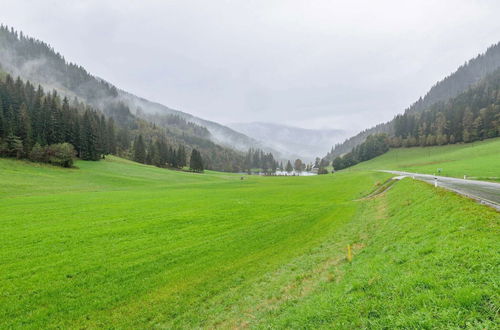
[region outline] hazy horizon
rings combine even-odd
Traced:
[[[199,1],[122,3],[117,1],[90,1],[75,4],[55,0],[38,4],[30,1],[1,1],[0,21],[28,35],[48,43],[68,60],[84,67],[91,73],[137,95],[203,118],[225,124],[255,122],[268,122],[302,128],[342,129],[354,132],[388,120],[425,94],[432,85],[454,71],[461,65],[500,40],[500,21],[495,17],[500,8],[500,4],[493,1],[455,1],[408,3],[385,1],[378,3],[358,1],[345,4],[336,1],[214,2],[207,8]]]

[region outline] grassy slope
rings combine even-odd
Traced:
[[[493,180],[500,180],[500,138],[497,138],[469,144],[459,144],[446,146],[428,147],[400,148],[391,150],[387,153],[372,160],[361,163],[352,168],[358,170],[374,169],[395,170],[400,170],[430,174],[437,173],[438,168],[442,169],[441,175],[456,177],[463,177],[464,174],[477,179],[493,178]]]
[[[215,173],[201,175],[163,170],[114,158],[101,162],[78,162],[79,170],[68,170],[10,160],[0,160],[0,222],[2,226],[0,254],[0,327],[110,327],[198,327],[273,326],[282,327],[424,326],[479,324],[492,327],[498,307],[498,235],[499,213],[447,192],[435,193],[432,187],[419,182],[401,181],[386,193],[370,200],[357,200],[371,191],[389,176],[383,173],[356,171],[327,176],[266,178],[253,176],[241,181],[239,176]],[[345,245],[354,243],[354,260],[351,265],[345,261]]]
[[[430,186],[422,182],[405,179],[386,193],[367,202],[361,216],[353,219],[346,231],[346,240],[354,243],[356,247],[352,264],[344,263],[330,269],[332,277],[320,285],[315,294],[266,315],[266,321],[273,326],[287,328],[305,325],[314,328],[388,328],[422,329],[468,327],[491,329],[499,326],[498,313],[500,302],[498,287],[500,280],[498,268],[500,262],[498,241],[500,216],[497,212],[443,190],[436,191]]]

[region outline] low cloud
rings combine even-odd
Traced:
[[[391,118],[425,93],[434,83],[500,39],[500,21],[497,17],[500,7],[497,1],[471,1],[461,0],[404,2],[400,1],[262,1],[168,1],[125,2],[112,0],[76,2],[53,0],[46,2],[0,0],[0,21],[50,44],[70,61],[78,63],[97,75],[130,92],[201,117],[225,123],[259,121],[275,122],[310,128],[323,127],[358,130]]]

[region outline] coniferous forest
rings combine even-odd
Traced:
[[[408,111],[401,115],[396,116],[394,120],[394,135],[390,140],[391,147],[427,146],[451,144],[462,142],[466,143],[500,136],[500,69],[484,79],[481,83],[447,102],[439,102],[422,112],[414,112]]]
[[[270,174],[275,172],[280,166],[274,158],[273,153],[267,153],[260,149],[249,149],[246,155],[244,163],[244,167],[247,172],[251,172],[252,169],[260,169],[263,173]]]
[[[138,120],[132,123],[132,128],[117,127],[113,118],[108,118],[102,113],[74,99],[71,103],[66,97],[61,98],[56,91],[46,93],[41,86],[36,87],[29,82],[24,83],[19,77],[15,81],[10,75],[6,75],[4,80],[0,80],[0,155],[5,157],[26,158],[35,161],[46,162],[67,167],[72,166],[72,157],[78,157],[83,160],[98,160],[109,154],[121,155],[139,162],[164,167],[170,167],[181,168],[187,165],[186,154],[186,149],[184,145],[174,145],[168,142],[166,137],[162,136],[159,129],[153,124]],[[132,135],[136,136],[133,142]],[[148,136],[146,141],[143,135]]]
[[[472,142],[500,136],[500,69],[485,78],[480,82],[459,95],[445,102],[438,102],[420,112],[408,109],[404,114],[396,116],[393,121],[394,133],[390,135],[383,133],[369,135],[366,141],[356,146],[352,151],[333,159],[333,167],[337,170],[352,166],[362,161],[371,159],[389,150],[389,146],[393,148],[420,146],[430,146]]]
[[[29,82],[24,83],[19,77],[15,80],[8,74],[4,80],[0,81],[0,152],[2,156],[38,159],[35,155],[39,152],[41,147],[49,147],[64,143],[69,143],[73,147],[68,149],[69,153],[85,160],[97,160],[108,154],[116,152],[117,144],[114,121],[106,118],[93,109],[75,101],[71,105],[67,98],[62,99],[56,92],[46,93],[40,85],[36,88]]]
[[[398,116],[389,122],[379,124],[371,128],[365,130],[341,143],[335,145],[326,157],[331,160],[339,156],[349,153],[357,146],[364,142],[369,135],[385,133],[391,136],[399,136],[399,144],[403,145],[404,139],[407,138],[406,144],[413,145],[422,145],[419,140],[417,143],[412,139],[408,140],[408,136],[418,139],[422,135],[415,131],[414,132],[416,121],[421,121],[407,118],[418,115],[422,118],[422,113],[447,103],[452,99],[482,84],[482,80],[488,80],[495,79],[490,76],[499,74],[494,72],[500,67],[500,42],[486,49],[487,51],[470,60],[460,67],[453,73],[434,85],[424,97],[418,100],[405,110],[405,115]],[[431,122],[432,118],[427,114],[422,120],[427,122],[420,133],[431,136],[429,143],[433,143],[433,130]],[[471,96],[464,96],[463,102],[477,102],[468,98]],[[459,115],[454,115],[452,119],[446,119],[456,123]],[[448,133],[448,139],[452,135],[456,140],[457,134]],[[448,109],[446,113],[453,112],[453,109]],[[411,134],[403,132],[406,130],[412,131]],[[457,124],[451,129],[458,129]],[[459,136],[457,142],[462,141]],[[397,138],[394,144],[398,144]],[[458,132],[461,137],[463,133]]]
[[[38,131],[38,127],[31,127],[29,139],[24,144],[22,153],[12,152],[13,145],[24,139],[16,134],[20,122],[7,121],[4,125],[8,134],[12,130],[12,135],[2,135],[2,148],[11,151],[2,151],[2,155],[13,155],[28,158],[31,150],[37,143],[45,149],[47,145],[58,144],[64,134],[73,147],[77,156],[83,159],[99,159],[108,153],[115,153],[119,156],[140,161],[142,157],[136,158],[135,141],[141,134],[145,150],[144,163],[173,167],[187,166],[192,149],[196,149],[202,157],[204,168],[222,171],[233,172],[242,170],[244,166],[244,153],[232,149],[213,142],[209,131],[205,127],[189,121],[178,114],[160,113],[155,114],[147,113],[123,96],[124,92],[103,80],[93,76],[80,66],[66,61],[64,57],[44,42],[27,36],[11,28],[0,25],[0,77],[6,85],[12,84],[5,82],[7,72],[13,77],[22,77],[14,80],[18,87],[18,96],[12,96],[8,86],[2,99],[3,115],[19,119],[21,106],[24,102],[28,115],[39,115],[32,94],[38,92],[38,84],[57,87],[56,92],[40,89],[41,93],[38,97],[47,109],[51,108],[52,124],[51,129],[58,132],[55,140],[51,137],[47,138]],[[83,139],[81,127],[85,118],[89,120],[94,135],[90,140],[95,141],[95,150],[88,154],[85,146],[75,139]],[[67,111],[78,115],[78,124],[67,122],[78,126],[78,133],[71,127],[71,134],[60,133],[60,129],[70,129],[62,124],[67,118],[56,120]],[[115,145],[106,150],[105,139],[96,127],[102,126],[113,125],[115,137]],[[36,117],[29,117],[30,123],[26,126],[41,125]],[[19,88],[23,80],[28,87]],[[10,116],[10,105],[13,115]]]

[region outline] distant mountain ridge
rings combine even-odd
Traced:
[[[342,140],[347,134],[345,131],[337,129],[308,129],[272,123],[258,122],[252,122],[250,123],[238,123],[228,124],[234,129],[240,131],[246,135],[251,137],[272,148],[278,150],[284,157],[289,159],[302,158],[302,160],[311,161],[316,157],[323,155],[330,149],[331,145]]]
[[[465,91],[483,79],[489,74],[500,68],[500,42],[491,46],[483,53],[468,61],[451,74],[435,84],[426,94],[422,99],[422,97],[405,110],[404,113],[418,113],[422,112],[438,102],[445,102]],[[325,156],[332,160],[336,157],[349,152],[355,147],[365,141],[368,136],[377,133],[386,133],[390,135],[394,135],[394,119],[388,122],[379,124],[371,128],[365,130],[339,144],[335,145],[334,149]]]
[[[173,109],[159,103],[148,100],[122,90],[118,90],[119,98],[129,104],[134,105],[134,109],[139,110],[137,114],[142,117],[141,111],[147,114],[168,114],[177,115],[188,121],[207,128],[211,135],[211,140],[216,143],[242,151],[246,151],[250,148],[260,148],[269,151],[277,152],[271,149],[265,145],[254,139],[219,123],[197,117],[188,113]]]

